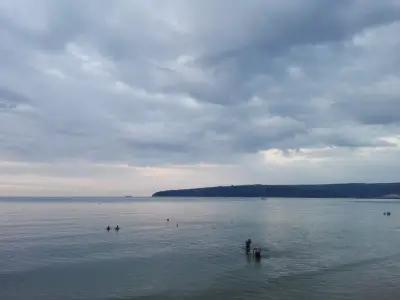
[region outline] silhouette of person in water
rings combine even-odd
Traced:
[[[118,224],[115,228],[115,231],[119,231],[120,229],[120,228]]]
[[[250,251],[251,245],[252,242],[251,239],[247,239],[249,240],[246,240],[245,244],[246,250],[247,255]]]
[[[261,258],[261,248],[254,248],[253,250],[253,254],[256,260],[259,261]]]
[[[111,227],[108,225],[106,228],[107,231],[110,231]]]

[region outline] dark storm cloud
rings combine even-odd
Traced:
[[[387,137],[398,135],[399,88],[400,44],[397,38],[400,27],[400,6],[398,1],[253,1],[137,1],[133,2],[91,1],[80,2],[62,1],[4,1],[0,6],[0,65],[0,110],[12,109],[22,113],[0,115],[0,156],[4,159],[42,161],[77,159],[93,161],[114,161],[145,165],[175,163],[239,161],[242,156],[273,148],[285,150],[312,147],[385,147],[394,145],[386,141]]]

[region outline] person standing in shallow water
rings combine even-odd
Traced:
[[[250,251],[251,247],[251,243],[252,243],[251,239],[247,239],[249,240],[246,240],[245,244],[246,250],[247,255]]]
[[[261,259],[261,248],[254,248],[253,250],[253,254],[256,260],[256,261],[260,261]]]
[[[110,231],[111,227],[108,225],[106,228],[107,231]]]
[[[118,224],[115,228],[115,231],[119,231],[120,229],[120,228]]]

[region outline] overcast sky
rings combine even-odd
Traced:
[[[1,0],[0,5],[0,195],[147,195],[162,189],[216,185],[262,183],[266,184],[400,181],[400,0],[315,0],[243,1],[223,0],[139,1]]]

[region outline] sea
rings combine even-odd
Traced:
[[[4,198],[0,199],[0,300],[105,299],[109,300],[150,299],[373,299],[400,299],[400,200],[248,198],[71,198]],[[262,248],[262,257],[259,262],[245,252],[245,240],[252,238],[252,247]],[[121,229],[117,232],[112,228],[118,225]],[[383,215],[388,211],[392,212],[390,216]],[[110,231],[105,230],[108,225],[112,227]]]

